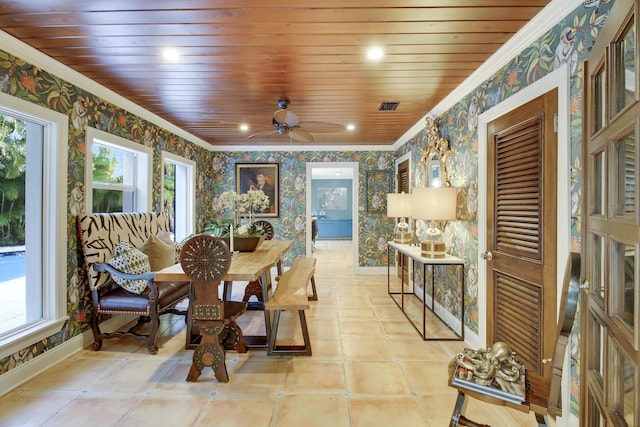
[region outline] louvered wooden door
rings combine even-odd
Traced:
[[[492,253],[492,259],[487,259],[487,346],[499,340],[509,343],[530,370],[544,375],[542,359],[552,357],[556,320],[556,225],[557,143],[553,125],[557,107],[557,91],[554,90],[491,122],[488,127],[487,184],[487,251]]]

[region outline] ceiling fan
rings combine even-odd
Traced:
[[[345,130],[345,126],[339,124],[324,122],[299,122],[297,115],[287,109],[290,101],[287,99],[281,99],[277,101],[280,109],[275,112],[272,119],[273,130],[264,131],[253,134],[247,137],[250,139],[264,135],[273,134],[288,135],[297,141],[306,142],[313,142],[315,139],[313,133],[331,133],[340,132]]]

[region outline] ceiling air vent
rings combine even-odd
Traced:
[[[399,105],[399,101],[384,101],[380,104],[379,109],[379,111],[395,111]]]

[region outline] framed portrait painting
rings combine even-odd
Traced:
[[[245,193],[249,190],[262,190],[269,198],[269,207],[261,212],[256,212],[254,216],[267,218],[272,217],[279,217],[279,201],[280,195],[279,188],[280,174],[279,163],[235,163],[236,185],[236,190],[239,195]]]

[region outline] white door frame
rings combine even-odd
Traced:
[[[565,65],[480,115],[478,122],[478,301],[478,317],[479,331],[477,335],[470,331],[464,331],[469,343],[476,346],[484,346],[486,339],[486,326],[487,322],[486,303],[486,261],[480,258],[480,254],[486,250],[487,244],[486,238],[487,234],[486,226],[487,208],[486,204],[487,186],[486,178],[487,170],[487,127],[488,123],[503,115],[553,89],[558,88],[558,130],[557,139],[558,143],[557,216],[557,252],[558,268],[557,275],[558,283],[562,283],[566,261],[570,248],[570,197],[569,184],[570,180],[569,159],[570,150],[569,123],[569,68]],[[558,286],[558,304],[560,301],[562,286]]]

